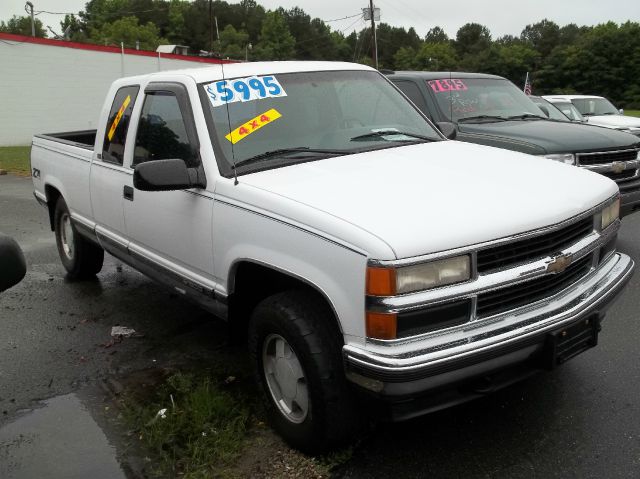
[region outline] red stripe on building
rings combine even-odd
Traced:
[[[133,49],[110,46],[104,46],[95,44],[83,43],[35,37],[3,33],[0,32],[0,40],[11,41],[21,43],[30,43],[50,46],[102,52],[120,54],[124,51],[124,54],[150,57],[177,60],[205,63],[219,64],[224,63],[235,63],[231,60],[225,60],[196,56],[180,55]]]

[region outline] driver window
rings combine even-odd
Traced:
[[[183,116],[176,95],[170,92],[153,92],[146,94],[136,135],[134,155],[132,166],[148,161],[167,159],[182,159],[188,167],[197,167],[199,163],[197,152],[189,140]]]

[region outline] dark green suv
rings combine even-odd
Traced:
[[[420,110],[445,132],[451,131],[455,128],[457,140],[507,149],[544,157],[585,168],[604,175],[617,182],[620,189],[622,202],[621,216],[640,208],[640,142],[637,136],[610,129],[577,123],[556,121],[548,118],[537,105],[509,80],[495,75],[471,73],[429,72],[385,72],[387,76]]]

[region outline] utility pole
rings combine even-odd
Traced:
[[[370,8],[371,25],[373,36],[373,53],[375,68],[378,69],[378,59],[377,40],[375,24],[375,18],[373,0],[369,0]]]
[[[213,37],[214,39],[213,32],[213,13],[212,0],[209,0],[209,23],[210,45],[210,49],[209,47],[210,54],[213,54],[213,41],[214,43]]]
[[[34,6],[32,2],[28,1],[26,3],[30,10],[31,24],[31,31],[32,37],[36,37],[35,30],[34,10]]]

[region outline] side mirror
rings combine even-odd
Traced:
[[[545,105],[537,105],[539,109],[543,112],[546,117],[548,118],[550,117],[550,113],[548,107]]]
[[[17,284],[23,279],[26,273],[26,263],[22,252],[16,241],[9,237],[0,234],[0,292],[4,291]]]
[[[164,160],[154,160],[138,164],[134,168],[133,183],[135,188],[144,191],[170,191],[187,189],[192,188],[202,188],[206,187],[206,183],[203,172],[200,168],[188,168],[183,160],[179,159],[168,159]]]
[[[457,136],[457,129],[455,124],[450,122],[437,122],[436,125],[444,136],[450,140],[455,140]]]
[[[624,113],[624,109],[621,108],[620,110],[619,108],[619,112],[622,116]]]

